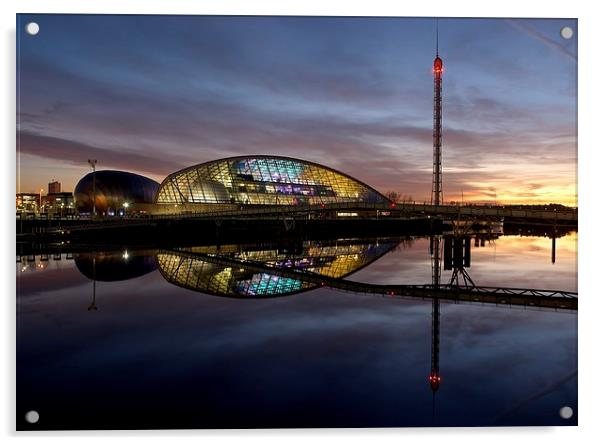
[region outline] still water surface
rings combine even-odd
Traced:
[[[17,423],[21,429],[146,428],[435,426],[512,425],[573,425],[577,423],[577,313],[475,304],[440,303],[440,388],[433,393],[427,379],[431,370],[432,301],[390,298],[382,296],[348,293],[297,280],[185,258],[172,252],[148,250],[74,254],[76,258],[17,263]],[[361,282],[377,284],[426,284],[432,281],[431,257],[427,237],[407,240],[374,240],[309,243],[298,246],[223,246],[220,252],[234,258],[265,262],[272,267],[293,267]],[[577,291],[576,232],[557,239],[555,263],[551,263],[551,238],[506,236],[472,245],[470,267],[465,269],[476,285],[553,289]],[[40,412],[40,421],[32,427],[21,419],[29,409]],[[558,410],[570,405],[576,414],[568,421],[559,417]],[[449,282],[452,271],[443,270],[440,282]],[[195,251],[206,254],[212,250],[201,246]]]

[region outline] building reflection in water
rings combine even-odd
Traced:
[[[76,266],[80,273],[89,279],[104,282],[109,282],[126,280],[139,277],[156,270],[157,267],[154,250],[145,250],[129,252],[125,250],[123,251],[111,251],[107,252],[99,251],[95,252],[77,253],[73,255]]]
[[[208,294],[227,297],[250,298],[283,296],[314,289],[320,285],[304,281],[300,278],[280,276],[273,269],[292,270],[334,278],[342,278],[365,267],[400,244],[398,240],[352,240],[330,241],[304,241],[292,246],[271,246],[265,247],[232,245],[216,247],[195,247],[176,252],[170,251],[157,253],[157,262],[160,272],[167,281],[178,286]],[[234,261],[237,265],[224,265],[202,258],[211,254]],[[265,265],[267,271],[247,270],[245,263]]]
[[[289,269],[332,278],[342,278],[360,270],[401,244],[398,239],[364,240],[353,239],[332,241],[304,241],[285,246],[235,245],[195,247],[159,252],[154,256],[144,253],[94,253],[75,256],[78,269],[89,278],[94,280],[113,281],[141,276],[157,268],[167,281],[177,286],[203,293],[225,297],[246,298],[259,298],[283,296],[316,289],[320,285],[297,278],[279,275],[277,271]],[[432,236],[429,245],[432,273],[432,288],[437,289],[442,288],[441,277],[443,256],[443,269],[452,271],[450,285],[460,287],[475,287],[474,283],[466,271],[471,261],[471,238],[467,236]],[[428,379],[433,396],[432,411],[435,416],[435,393],[439,390],[441,382],[440,365],[440,299],[436,297],[432,299],[431,354],[431,367]],[[266,271],[248,270],[247,264],[262,265],[266,267]],[[484,246],[485,237],[474,241]],[[230,260],[228,264],[220,263],[217,258]],[[92,307],[95,300],[94,292]]]
[[[138,251],[131,253],[127,251],[95,252],[78,253],[73,255],[74,262],[80,273],[92,281],[92,299],[87,311],[97,311],[98,309],[96,298],[97,281],[104,282],[108,282],[121,281],[139,277],[156,270],[157,266],[154,251]]]

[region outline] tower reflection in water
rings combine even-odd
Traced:
[[[439,368],[439,353],[440,317],[440,302],[438,297],[432,298],[432,316],[431,339],[431,370],[429,376],[429,382],[433,395],[433,416],[435,413],[435,393],[439,388],[441,382],[441,378]],[[441,273],[440,257],[441,247],[441,236],[434,236],[430,238],[430,248],[432,275],[432,285],[434,289],[440,289]]]
[[[432,285],[434,289],[441,289],[441,250],[443,246],[443,269],[451,272],[451,277],[449,281],[449,287],[462,288],[473,288],[475,284],[466,270],[471,264],[471,236],[431,236],[429,252],[431,257],[432,279]],[[440,388],[441,380],[439,356],[440,346],[440,299],[435,296],[432,300],[431,341],[431,369],[428,380],[433,394],[433,417],[435,414],[435,394]],[[475,246],[479,243],[484,246],[486,235],[475,237]]]

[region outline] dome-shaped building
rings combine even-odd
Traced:
[[[102,170],[95,173],[88,173],[77,184],[74,191],[75,208],[81,213],[91,213],[93,208],[94,190],[94,182],[95,180],[96,211],[98,215],[117,213],[124,208],[124,204],[153,203],[159,186],[157,182],[149,178],[136,174],[124,171]]]
[[[244,204],[277,205],[320,204],[346,202],[387,203],[388,199],[366,184],[334,169],[308,161],[278,156],[261,155],[232,157],[208,162],[183,169],[170,175],[161,183],[156,200],[156,204]]]

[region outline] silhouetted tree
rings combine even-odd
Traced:
[[[401,196],[398,192],[394,191],[387,191],[385,195],[390,201],[394,202],[398,202]]]

